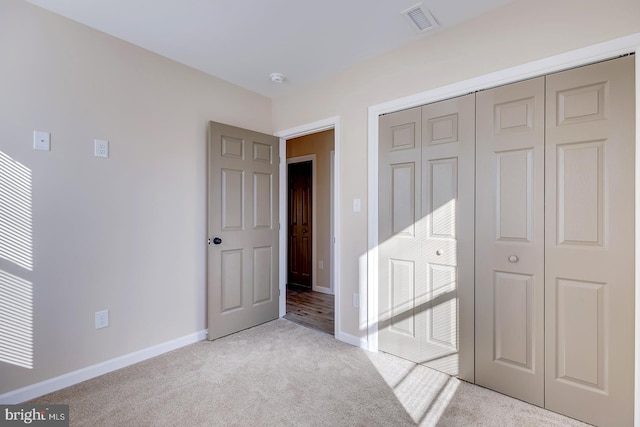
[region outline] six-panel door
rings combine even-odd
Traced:
[[[208,339],[214,339],[278,318],[278,154],[276,137],[210,121],[208,195],[208,230],[211,241],[208,254]],[[219,245],[212,242],[215,237],[220,239]]]
[[[545,267],[546,365],[545,397],[547,408],[597,425],[610,426],[632,425],[633,421],[634,355],[634,282],[635,272],[634,229],[635,178],[634,121],[634,57],[625,57],[547,76],[546,85],[546,249]]]
[[[476,146],[476,220],[478,224],[476,232],[476,383],[540,406],[544,404],[544,77],[495,88],[477,93]]]

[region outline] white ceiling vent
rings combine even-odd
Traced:
[[[438,25],[435,19],[427,9],[420,3],[402,12],[401,13],[418,33],[423,33],[429,30],[436,28]]]

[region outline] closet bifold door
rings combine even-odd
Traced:
[[[475,314],[476,348],[476,383],[539,406],[544,404],[544,77],[478,92],[476,96],[476,280],[476,310]]]
[[[421,350],[426,332],[424,317],[419,308],[421,301],[414,296],[426,294],[426,282],[424,278],[424,265],[421,261],[421,239],[424,235],[423,222],[419,221],[421,209],[421,107],[380,116],[379,125],[379,231],[379,350],[417,362],[422,358]]]
[[[545,400],[548,409],[600,426],[631,426],[633,422],[634,360],[634,133],[635,113],[634,57],[630,56],[546,76],[546,276],[545,280],[546,332],[546,363]]]
[[[474,336],[473,331],[474,289],[474,144],[475,102],[472,94],[386,115],[380,117],[379,150],[379,325],[379,349],[468,381],[474,382]]]
[[[427,324],[427,338],[423,350],[426,366],[451,374],[470,382],[474,381],[474,208],[475,94],[462,96],[422,106],[422,220],[425,224],[422,261],[425,265],[427,291],[424,308]]]

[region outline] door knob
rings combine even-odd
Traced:
[[[303,233],[307,233],[308,231],[309,230],[305,229],[304,228]]]
[[[517,256],[513,255],[512,255],[508,257],[508,261],[511,263],[515,263],[518,262],[519,258]]]
[[[441,250],[437,250],[436,253],[437,256],[439,256],[443,254],[443,251]]]
[[[222,243],[222,239],[218,237],[216,237],[213,239],[213,243],[216,245],[218,245]]]

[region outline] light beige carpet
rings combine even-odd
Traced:
[[[412,425],[439,426],[577,426],[581,423],[453,378],[419,365],[383,353],[373,354],[343,343],[324,333],[281,319],[211,342],[203,341],[39,398],[29,403],[65,403],[70,405],[71,426],[408,426]]]

